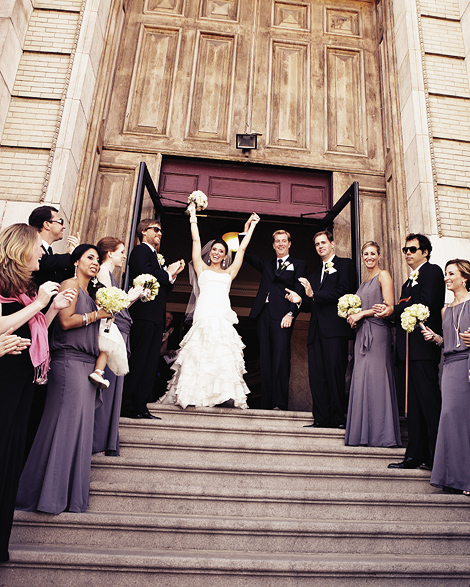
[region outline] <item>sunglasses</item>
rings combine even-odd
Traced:
[[[420,248],[415,246],[412,246],[408,247],[406,246],[402,248],[402,251],[405,255],[408,251],[413,254],[415,254],[418,250],[422,250]]]
[[[161,228],[159,227],[154,226],[150,226],[150,227],[147,228],[150,229],[151,229],[157,233],[159,233],[163,234],[163,232]]]
[[[48,222],[53,223],[58,223],[63,226],[64,224],[64,220],[65,219],[61,218],[58,220],[51,220]]]

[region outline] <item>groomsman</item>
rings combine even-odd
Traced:
[[[436,345],[430,344],[424,340],[420,328],[416,328],[409,336],[408,341],[409,350],[408,403],[407,423],[408,433],[408,443],[404,460],[398,463],[390,463],[387,468],[398,468],[411,469],[421,467],[431,469],[433,460],[440,414],[441,400],[438,375],[441,350]],[[431,314],[425,324],[438,334],[442,333],[441,311],[444,304],[445,288],[443,272],[439,266],[429,263],[432,246],[430,240],[422,234],[409,234],[402,250],[411,272],[409,278],[404,284],[401,291],[401,298],[395,308],[382,305],[382,311],[376,316],[383,317],[395,314],[398,363],[400,376],[405,380],[406,342],[406,332],[401,326],[401,315],[407,307],[419,303],[428,307]]]
[[[307,341],[309,374],[309,380],[312,397],[314,423],[307,427],[324,427],[345,428],[346,403],[345,398],[345,377],[348,353],[348,341],[351,336],[351,329],[346,320],[338,316],[337,302],[340,297],[347,293],[355,293],[356,289],[354,264],[351,259],[337,257],[334,252],[335,244],[332,234],[328,231],[321,231],[314,235],[315,248],[322,261],[322,265],[312,273],[309,281],[302,280],[307,298],[302,306],[302,310],[311,311],[311,317]],[[288,298],[295,302],[301,301],[289,291]]]
[[[39,262],[39,270],[33,273],[34,280],[38,287],[47,281],[60,282],[68,278],[73,276],[73,269],[70,259],[70,255],[79,243],[79,238],[71,235],[67,236],[67,252],[63,254],[54,254],[51,245],[55,242],[62,240],[65,228],[64,221],[60,216],[56,208],[49,206],[40,206],[32,211],[29,218],[29,224],[37,229],[42,239],[42,247],[45,253],[41,258]]]
[[[277,257],[263,260],[247,248],[244,259],[262,274],[257,295],[249,316],[257,321],[260,346],[261,404],[261,409],[275,409],[288,410],[288,405],[291,349],[290,345],[294,320],[300,311],[299,306],[288,301],[285,297],[286,288],[304,293],[298,278],[306,276],[306,265],[304,261],[295,259],[290,256],[291,236],[286,230],[278,230],[273,233],[273,248]],[[245,225],[245,233],[249,229],[251,217]]]
[[[132,287],[133,279],[142,274],[151,274],[156,278],[160,286],[158,295],[151,301],[137,301],[129,309],[133,322],[130,333],[130,343],[131,355],[129,361],[129,373],[125,376],[121,412],[121,416],[126,417],[143,419],[159,419],[148,412],[147,404],[151,399],[156,376],[165,320],[166,299],[178,274],[183,270],[185,265],[184,260],[177,261],[167,267],[162,267],[158,259],[157,254],[162,235],[161,223],[154,219],[144,219],[138,224],[137,235],[141,243],[132,250],[129,260],[129,282]]]

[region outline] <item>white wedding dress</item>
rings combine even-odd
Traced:
[[[233,325],[238,323],[236,313],[231,309],[229,295],[231,280],[229,273],[220,273],[210,270],[203,270],[198,279],[200,291],[194,314],[193,325],[181,342],[178,356],[172,368],[175,372],[168,385],[167,393],[157,401],[162,404],[179,405],[184,408],[189,405],[211,407],[232,399],[236,408],[247,408],[246,395],[250,392],[242,376],[246,373],[243,356],[243,343]]]

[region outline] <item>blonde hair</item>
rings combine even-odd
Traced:
[[[376,248],[377,250],[377,254],[380,255],[381,253],[379,244],[377,242],[370,240],[363,244],[361,251],[361,254],[363,254],[366,248],[371,247],[371,246]]]
[[[276,236],[279,235],[285,234],[287,237],[289,242],[291,242],[291,237],[290,233],[285,230],[278,230],[274,232],[272,236],[274,242]]]
[[[11,297],[22,292],[32,296],[36,291],[36,287],[32,279],[31,272],[27,265],[32,256],[38,237],[38,233],[37,229],[26,224],[14,224],[4,229],[0,234],[0,293],[5,297]]]

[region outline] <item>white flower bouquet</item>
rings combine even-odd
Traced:
[[[355,294],[345,294],[339,298],[338,303],[338,315],[343,318],[347,318],[350,314],[354,314],[359,313],[362,309],[362,302],[359,296]]]
[[[206,209],[208,204],[208,200],[206,195],[200,190],[196,190],[191,193],[188,197],[188,207],[191,203],[195,204],[196,211],[201,211]]]
[[[141,274],[134,279],[133,284],[135,286],[143,286],[144,290],[148,290],[147,295],[141,300],[144,302],[151,301],[155,299],[159,292],[160,284],[154,276],[150,274]]]
[[[401,316],[401,325],[403,329],[409,333],[413,332],[418,322],[419,323],[424,323],[430,315],[430,312],[428,307],[422,304],[413,304],[404,310]]]
[[[130,300],[128,294],[119,288],[112,286],[114,287],[105,287],[98,290],[96,294],[96,301],[97,305],[113,315],[113,316],[130,305]],[[107,322],[106,332],[109,332],[113,318],[109,318]]]

